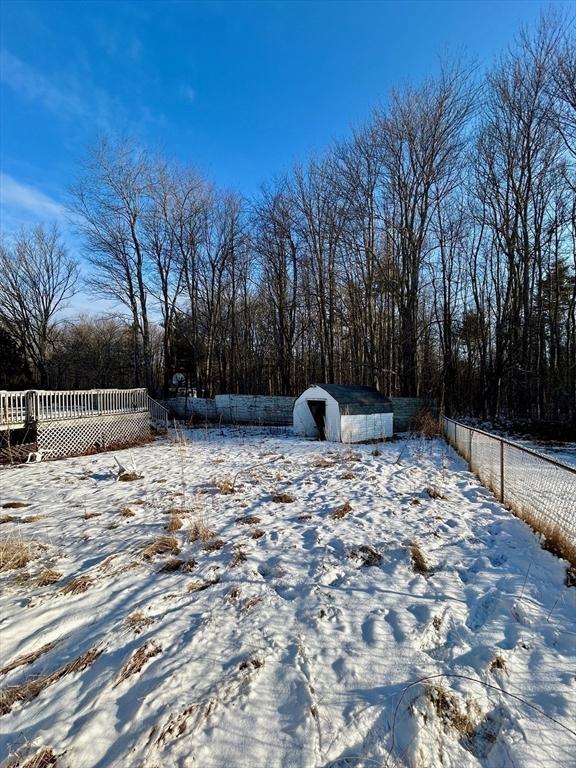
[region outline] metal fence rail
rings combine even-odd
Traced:
[[[541,529],[548,530],[552,528],[558,530],[571,542],[576,542],[576,468],[557,461],[510,441],[443,417],[444,434],[448,442],[468,463],[470,468],[485,486],[492,490],[498,499],[518,515],[527,519]]]

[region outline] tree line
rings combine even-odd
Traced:
[[[67,254],[56,231],[44,226],[3,244],[0,253],[0,387],[35,385],[57,387],[144,386],[166,395],[176,372],[201,394],[225,392],[296,394],[314,381],[365,383],[392,395],[418,395],[437,399],[445,412],[545,419],[576,418],[576,40],[570,26],[549,13],[534,31],[521,33],[513,45],[485,75],[459,62],[443,65],[436,76],[397,89],[351,137],[267,184],[252,200],[217,188],[198,173],[166,161],[129,142],[100,141],[73,187],[71,209],[90,269],[85,282],[91,292],[122,306],[123,317],[87,316],[59,323],[59,311],[78,286],[78,265]]]

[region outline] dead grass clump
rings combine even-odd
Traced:
[[[238,548],[234,553],[232,558],[230,562],[230,567],[235,567],[240,564],[246,561],[247,557],[246,553],[242,548]]]
[[[78,576],[62,588],[61,593],[74,595],[82,593],[92,586],[93,582],[90,577],[83,575],[85,576]]]
[[[120,509],[120,515],[127,518],[136,516],[135,515],[135,514],[129,507],[125,506]]]
[[[100,513],[95,512],[91,512],[85,511],[83,516],[85,520],[88,520],[95,517],[100,516]]]
[[[235,522],[239,524],[248,525],[257,525],[260,521],[260,517],[253,515],[249,515],[241,518],[237,518]]]
[[[217,577],[211,580],[199,581],[195,581],[191,582],[187,588],[187,592],[191,593],[203,591],[214,585],[218,584],[220,580],[219,577]]]
[[[420,409],[415,415],[411,422],[412,431],[417,432],[425,438],[430,439],[441,435],[441,429],[439,420],[429,409]]]
[[[62,573],[55,570],[49,569],[44,569],[41,573],[38,580],[38,586],[47,586],[52,584],[58,581],[61,577]]]
[[[288,493],[279,493],[272,495],[272,502],[277,503],[284,503],[282,504],[292,503],[296,500],[294,496]]]
[[[16,502],[8,502],[3,504],[2,507],[4,509],[19,509],[28,507],[31,504],[22,502],[14,501]]]
[[[234,485],[233,481],[228,478],[222,478],[214,482],[215,487],[221,494],[225,495],[229,495],[234,493]]]
[[[139,673],[148,660],[154,657],[162,652],[162,648],[154,640],[146,643],[134,652],[130,659],[124,665],[120,671],[118,678],[113,687],[115,687],[133,675]]]
[[[548,522],[536,517],[529,512],[515,510],[511,509],[513,513],[529,525],[532,529],[540,538],[541,546],[548,551],[560,558],[567,560],[570,565],[567,569],[566,580],[566,586],[574,586],[576,582],[576,541],[568,536],[557,524]]]
[[[419,545],[414,541],[410,546],[410,554],[413,570],[417,573],[424,575],[429,575],[432,571],[432,570],[425,557]]]
[[[371,455],[375,457],[382,455],[382,451],[377,448],[376,448],[371,451]]]
[[[457,698],[450,691],[443,687],[438,685],[431,685],[427,687],[427,695],[443,725],[454,729],[463,736],[470,737],[474,734],[475,727],[468,712],[462,712],[459,707]]]
[[[205,543],[204,548],[203,546],[204,551],[209,552],[215,551],[219,550],[223,548],[225,543],[223,539],[214,539]]]
[[[258,596],[254,596],[250,598],[249,598],[244,602],[243,609],[244,611],[248,611],[254,607],[262,601],[262,597]]]
[[[146,627],[154,623],[154,619],[145,615],[142,611],[138,611],[129,615],[126,619],[126,623],[136,634],[140,634],[141,631]]]
[[[255,528],[252,533],[251,536],[252,539],[258,539],[265,535],[265,531],[264,530],[259,528]]]
[[[173,511],[170,516],[169,520],[165,527],[169,532],[174,532],[182,528],[183,524],[182,520],[180,516]]]
[[[567,587],[576,587],[576,565],[569,565],[566,570],[566,575],[565,582]]]
[[[135,472],[128,471],[124,471],[118,476],[118,480],[124,482],[129,482],[138,480],[143,479],[143,476]]]
[[[343,518],[352,511],[352,506],[348,500],[342,504],[330,513],[330,517],[333,519],[341,519]]]
[[[6,768],[50,768],[57,765],[57,757],[51,748],[44,747],[35,752],[37,753],[22,763],[23,757],[15,757],[6,764]]]
[[[95,647],[51,673],[47,675],[33,678],[20,685],[7,687],[0,690],[0,715],[8,714],[17,702],[25,703],[34,699],[45,689],[67,675],[82,671],[92,664],[103,652],[103,648]]]
[[[430,498],[444,500],[446,499],[446,495],[441,489],[434,485],[431,485],[426,488],[426,492]]]
[[[33,515],[22,518],[22,523],[32,523],[41,520],[46,519],[47,516],[42,514],[37,514],[39,515]]]
[[[310,465],[315,468],[323,468],[333,466],[337,463],[334,459],[331,460],[321,456],[313,459]]]
[[[171,554],[176,555],[180,553],[180,548],[175,537],[165,536],[160,536],[148,545],[143,552],[143,557],[148,560],[149,560],[158,555]]]
[[[254,659],[246,660],[242,661],[239,666],[239,670],[243,670],[258,669],[264,666],[264,661],[255,657]]]
[[[497,654],[490,663],[489,667],[489,671],[493,673],[498,670],[506,671],[506,662],[503,656]]]
[[[360,545],[351,551],[352,556],[362,560],[362,565],[368,567],[374,567],[382,565],[383,557],[377,551],[376,549],[369,545]]]
[[[15,522],[19,520],[19,518],[13,515],[3,515],[1,516],[0,517],[0,524],[3,524],[11,522]]]
[[[348,471],[341,475],[341,479],[344,480],[352,480],[356,479],[356,475],[352,472]]]
[[[32,664],[43,655],[51,650],[57,645],[58,641],[54,641],[47,643],[34,651],[18,656],[11,662],[0,669],[0,674],[5,674],[21,666]]]
[[[13,537],[8,537],[0,541],[0,571],[4,571],[18,569],[25,567],[32,558],[31,550],[29,545],[20,539]]]
[[[160,572],[190,572],[197,565],[197,561],[193,559],[186,560],[173,558],[166,562],[160,570]]]
[[[227,600],[232,601],[234,601],[238,599],[241,593],[241,588],[237,586],[232,588],[229,592],[227,596]]]
[[[190,542],[200,541],[205,542],[215,537],[214,531],[202,521],[196,521],[191,526],[188,532],[188,538]]]

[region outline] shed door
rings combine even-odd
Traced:
[[[321,400],[308,400],[307,403],[319,432],[319,439],[323,441],[326,439],[325,434],[326,401]]]

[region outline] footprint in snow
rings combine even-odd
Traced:
[[[500,593],[495,589],[491,589],[475,602],[470,611],[466,624],[472,631],[477,631],[483,627],[496,610],[500,599]]]

